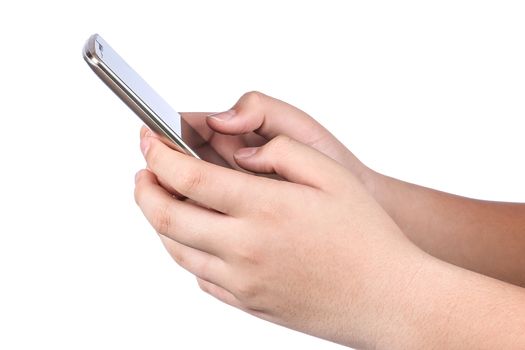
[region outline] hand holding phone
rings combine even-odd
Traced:
[[[278,135],[284,135],[314,147],[343,164],[358,174],[367,172],[367,168],[330,133],[306,113],[291,105],[258,92],[249,92],[243,95],[230,110],[210,117],[208,113],[178,113],[141,78],[107,42],[99,34],[94,34],[87,41],[84,47],[83,54],[85,60],[100,79],[135,112],[146,125],[157,134],[171,147],[189,155],[216,164],[242,170],[235,160],[234,153],[238,150],[245,147],[261,146]]]

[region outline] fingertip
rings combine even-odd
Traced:
[[[207,117],[208,120],[212,120],[218,122],[226,122],[230,120],[235,117],[236,113],[236,111],[232,109],[230,109],[230,110],[222,112],[208,114]]]
[[[253,156],[261,148],[259,147],[247,147],[239,149],[238,150],[234,152],[234,157],[237,159],[245,159]]]
[[[159,137],[159,136],[149,129],[145,132],[145,133],[143,137],[140,142],[140,147],[143,154],[146,159],[147,159],[147,155],[149,154],[151,148],[155,146],[156,148],[158,142],[159,143],[164,145],[164,144]]]
[[[140,129],[140,138],[142,139],[149,130],[149,128],[145,125],[143,125]]]
[[[135,185],[134,194],[135,202],[140,206],[147,198],[146,194],[149,188],[151,188],[152,182],[149,172],[145,169],[140,169],[135,175]]]
[[[151,138],[145,135],[141,140],[140,145],[141,152],[143,153],[144,157],[146,157],[151,146]]]
[[[208,126],[213,130],[222,134],[238,134],[237,130],[238,126],[236,122],[238,118],[236,111],[232,110],[228,110],[228,111],[216,113],[208,114],[205,119]]]
[[[209,115],[210,116],[206,116],[205,120],[207,125],[212,129],[215,131],[220,131],[218,130],[217,129],[217,125],[221,126],[221,123],[217,122],[214,118]]]
[[[150,171],[146,169],[140,169],[135,175],[135,183],[138,183],[142,181],[149,181],[155,183],[156,181],[155,175]]]
[[[264,156],[263,151],[264,146],[259,147],[249,147],[238,149],[234,154],[234,159],[237,165],[241,168],[250,172],[259,173],[259,174],[272,173],[273,169],[270,159]]]
[[[143,169],[140,170],[135,174],[134,179],[135,183],[137,183],[139,181],[143,174],[142,171],[143,173]]]

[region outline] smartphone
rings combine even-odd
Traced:
[[[173,148],[197,158],[201,158],[196,150],[205,143],[201,135],[185,120],[139,75],[123,59],[100,35],[94,34],[87,41],[83,50],[83,56],[85,60],[95,73],[130,109],[134,111],[145,124],[153,131],[159,135]]]

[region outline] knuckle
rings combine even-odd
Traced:
[[[192,169],[182,173],[178,176],[179,188],[176,189],[183,194],[194,193],[197,189],[203,185],[205,181],[205,177],[204,173],[200,170],[196,169]]]
[[[152,225],[156,231],[160,234],[165,235],[169,233],[172,228],[173,222],[171,214],[172,212],[171,208],[172,204],[168,202],[157,208],[154,212],[152,220]],[[179,264],[178,257],[174,256],[174,258]]]
[[[184,269],[187,262],[185,256],[179,251],[173,251],[175,252],[171,252],[170,254],[177,265],[178,265]]]
[[[149,149],[146,155],[146,161],[150,168],[155,169],[159,168],[161,157],[161,152],[159,152],[158,147],[155,147],[155,142],[151,142],[150,148]]]
[[[239,263],[244,266],[255,266],[259,265],[263,259],[263,252],[259,245],[249,242],[243,243],[238,243],[237,248],[235,254]]]
[[[279,135],[274,138],[267,144],[269,149],[273,152],[280,153],[285,153],[288,148],[292,145],[293,141],[290,137],[283,135]]]
[[[200,289],[204,292],[209,294],[210,293],[209,284],[205,281],[199,278],[197,278],[197,282],[199,286]]]
[[[212,276],[211,261],[210,259],[203,259],[203,260],[197,263],[195,263],[194,274],[199,277],[203,279],[208,279]]]
[[[186,261],[185,257],[180,248],[178,245],[173,245],[175,246],[172,246],[168,249],[169,253],[172,258],[178,265],[182,267],[185,265]]]
[[[234,293],[238,299],[244,303],[244,304],[251,305],[255,304],[256,299],[260,296],[262,288],[260,284],[249,279],[246,279],[236,285]]]
[[[284,218],[286,220],[289,210],[287,204],[286,206],[287,202],[276,198],[269,197],[264,200],[260,201],[257,210],[256,216],[264,222],[271,222],[273,223],[280,220]]]
[[[241,97],[241,101],[243,101],[247,104],[250,105],[261,105],[264,101],[266,97],[267,96],[258,91],[250,91],[246,93]]]

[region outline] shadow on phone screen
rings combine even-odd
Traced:
[[[181,137],[186,144],[202,159],[208,162],[222,166],[232,168],[231,164],[220,154],[220,150],[216,150],[211,143],[216,133],[206,124],[206,117],[199,113],[188,113],[181,117]]]

